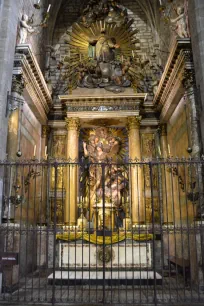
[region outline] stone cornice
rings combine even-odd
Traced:
[[[52,98],[40,68],[34,55],[33,54],[31,49],[29,45],[18,45],[16,48],[16,52],[14,62],[13,75],[17,74],[22,73],[25,81],[25,87],[32,101],[29,102],[29,106],[30,106],[36,116],[42,124],[46,122],[49,111],[52,105]]]
[[[172,113],[185,91],[182,83],[183,79],[183,75],[185,67],[186,56],[185,52],[188,50],[191,50],[191,43],[189,38],[185,38],[183,39],[179,39],[175,40],[170,53],[166,66],[159,84],[158,89],[153,102],[157,110],[162,112],[162,118],[167,115],[169,109],[171,109],[171,113]]]
[[[59,99],[67,106],[96,106],[103,106],[122,105],[120,104],[127,105],[137,104],[139,105],[144,102],[144,100],[146,96],[146,94],[141,93],[141,94],[128,95],[122,94],[124,95],[113,95],[93,96],[95,95],[89,96],[83,96],[65,95],[59,96]]]

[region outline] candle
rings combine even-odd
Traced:
[[[122,54],[121,61],[123,64],[123,60],[124,58]]]
[[[39,4],[41,0],[38,0],[38,4]]]
[[[36,154],[36,144],[34,147],[34,153],[33,155],[35,158]]]
[[[169,156],[171,156],[170,147],[169,143],[168,145],[168,150]]]
[[[49,4],[47,11],[47,13],[49,13],[51,6],[51,4]]]
[[[45,146],[45,157],[47,157],[47,146]]]
[[[159,145],[158,147],[158,151],[160,156],[161,156],[161,150]]]
[[[132,56],[134,59],[134,51],[132,49]]]
[[[162,0],[159,0],[160,4],[161,7],[162,5]]]

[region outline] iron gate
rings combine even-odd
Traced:
[[[203,160],[160,160],[139,162],[135,161],[108,164],[104,163],[93,164],[51,160],[42,162],[28,161],[19,163],[5,162],[0,164],[0,172],[3,179],[2,190],[2,223],[0,227],[0,265],[1,303],[25,305],[36,303],[47,303],[51,305],[65,304],[74,305],[170,305],[196,304],[204,305],[203,260],[203,239],[204,235],[203,202]]]

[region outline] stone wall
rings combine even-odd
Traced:
[[[199,105],[199,116],[201,127],[202,144],[204,147],[204,90],[204,63],[203,59],[204,53],[204,0],[189,0],[189,11],[190,25],[192,45],[194,62],[195,68],[197,88],[197,102]]]
[[[182,98],[180,102],[171,117],[167,125],[167,137],[170,151],[170,155],[174,158],[188,158],[190,157],[186,149],[192,145],[188,143],[189,136],[188,135],[188,130],[190,133],[190,122],[188,104],[185,111],[185,103],[186,101]],[[192,203],[187,200],[187,192],[189,192],[189,186],[188,188],[189,178],[189,167],[182,165],[177,165],[178,175],[172,174],[171,177],[172,202],[174,213],[174,222],[178,224],[182,222],[185,224],[189,222],[192,222],[195,216],[195,211]],[[179,185],[179,176],[180,176],[185,185],[183,191],[180,183]]]
[[[21,150],[23,159],[29,159],[33,156],[34,152],[34,147],[36,144],[36,158],[38,159],[40,158],[41,144],[41,125],[37,119],[35,117],[27,104],[25,103],[23,107],[22,118],[21,134],[21,138],[20,142],[21,144]]]
[[[5,116],[6,112],[7,96],[7,92],[11,90],[12,75],[15,47],[16,43],[18,43],[19,24],[22,14],[27,14],[30,18],[34,12],[33,24],[39,24],[42,19],[42,13],[48,4],[48,0],[41,1],[43,9],[39,11],[34,9],[33,4],[37,1],[33,0],[23,0],[19,1],[13,0],[8,0],[6,1],[0,1],[0,18],[2,15],[0,26],[0,69],[1,73],[0,82],[0,132],[1,136],[0,153],[0,160],[5,158],[6,153],[7,131],[7,122],[8,118]],[[44,53],[45,43],[44,45],[46,34],[46,30],[40,28],[40,33],[38,34],[28,35],[28,43],[30,43],[35,54],[40,64],[43,69],[45,52]]]

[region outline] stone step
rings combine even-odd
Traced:
[[[52,285],[54,280],[55,285],[97,285],[104,285],[104,277],[105,279],[105,285],[109,286],[114,285],[154,285],[156,282],[156,285],[162,285],[162,276],[158,273],[156,273],[155,276],[153,271],[112,271],[114,272],[109,271],[105,271],[105,278],[103,272],[104,271],[55,271],[55,280],[53,273],[48,277],[48,283]]]

